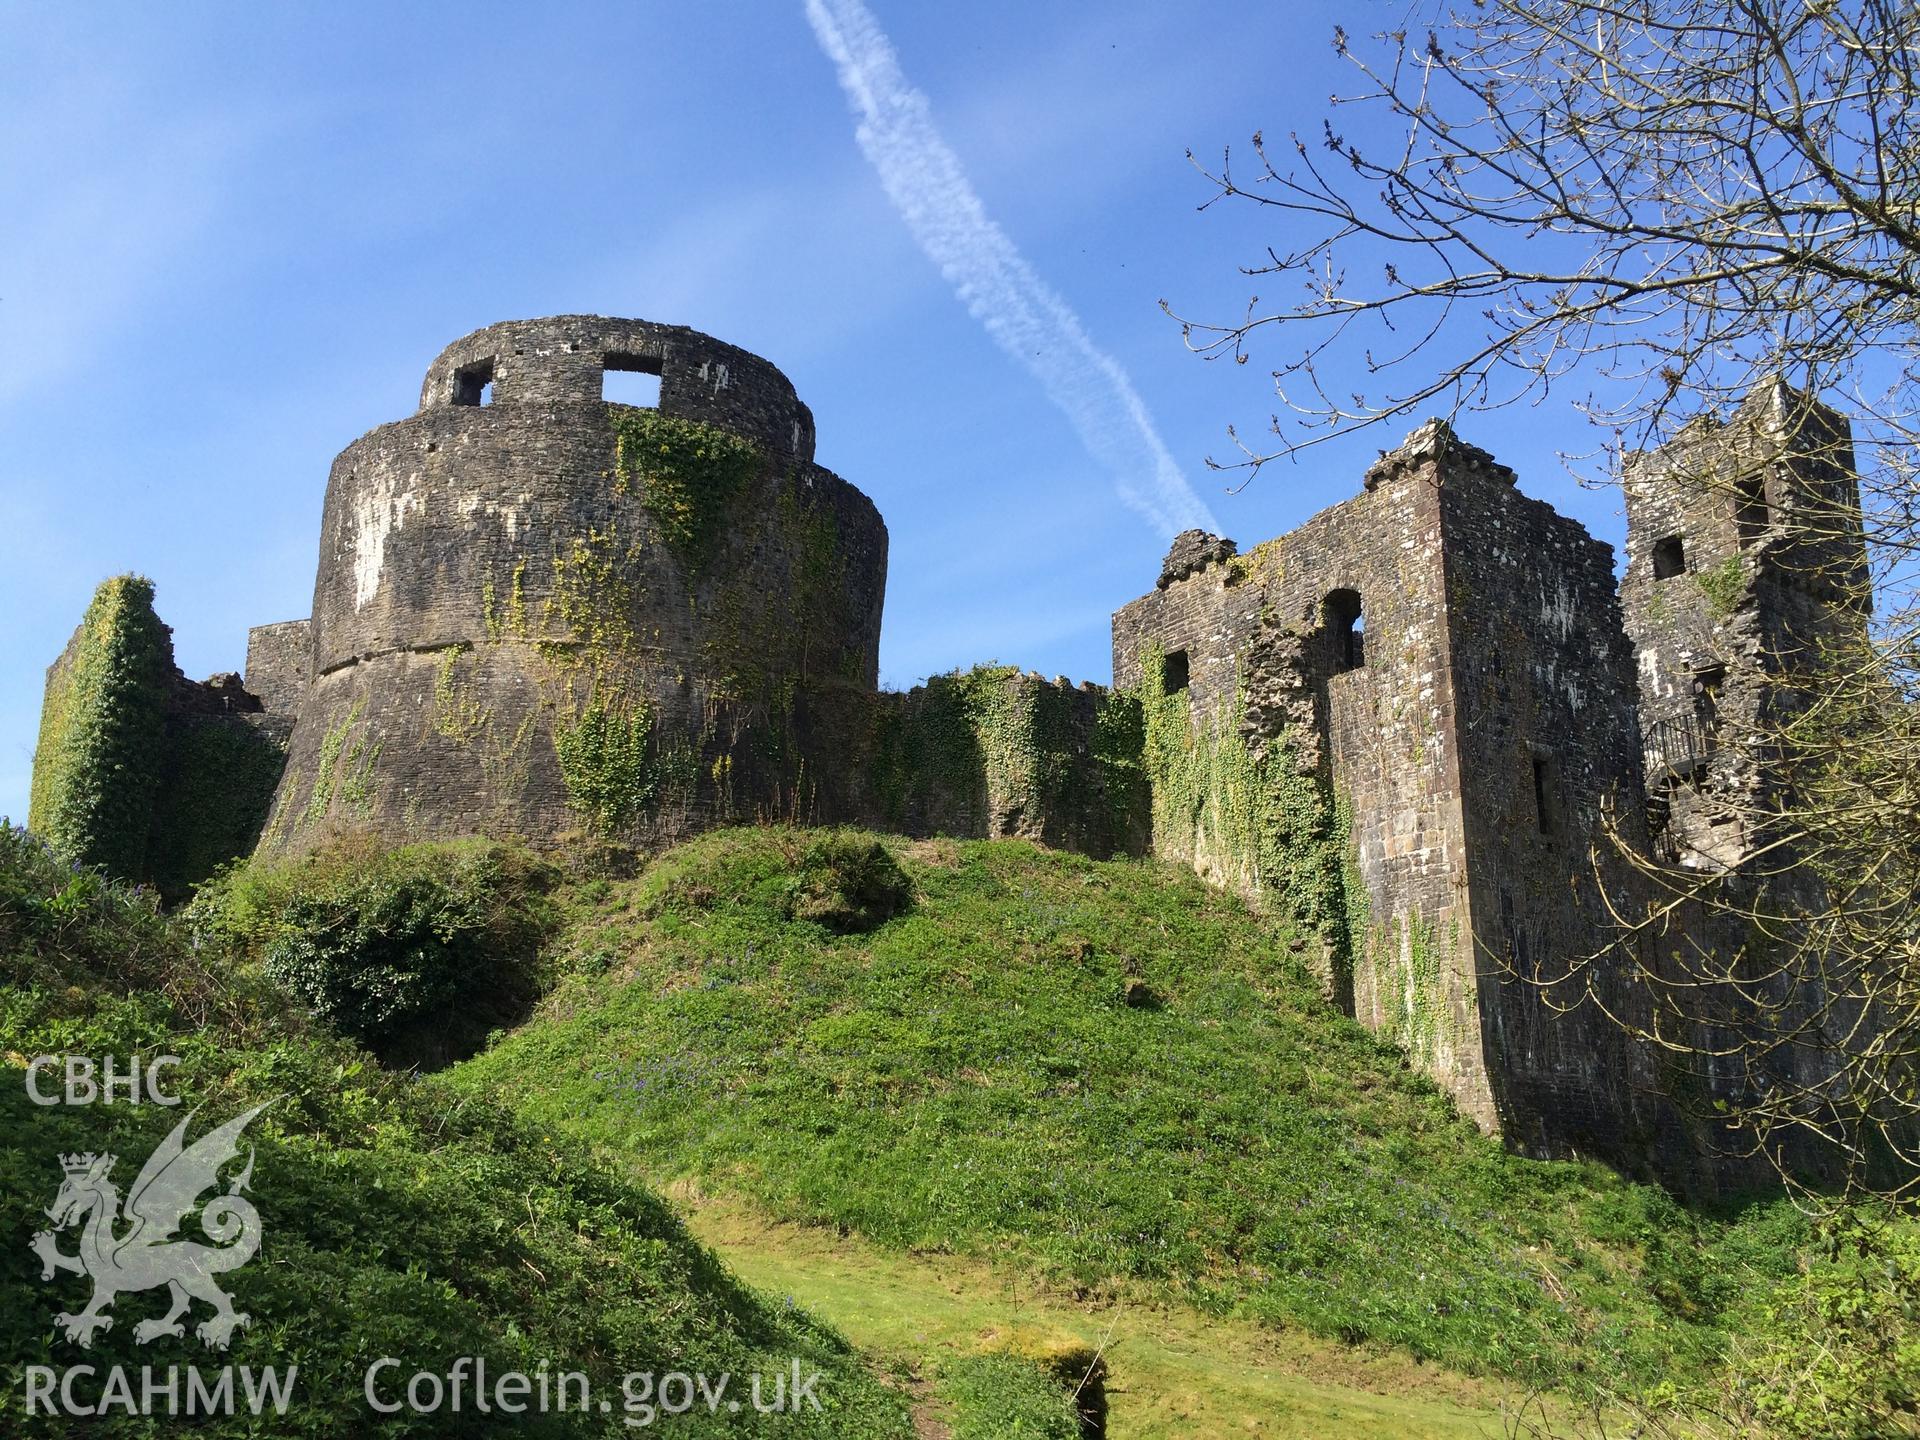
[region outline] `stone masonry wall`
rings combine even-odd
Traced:
[[[1611,860],[1610,823],[1637,844],[1640,749],[1629,655],[1620,631],[1607,547],[1514,488],[1512,472],[1435,421],[1369,470],[1364,492],[1241,557],[1228,542],[1177,541],[1158,589],[1115,615],[1115,684],[1136,687],[1170,670],[1160,656],[1181,656],[1196,732],[1233,714],[1250,755],[1279,743],[1296,768],[1321,775],[1349,821],[1351,854],[1367,896],[1366,936],[1351,947],[1349,984],[1329,987],[1363,1023],[1396,1041],[1478,1121],[1541,1153],[1637,1146],[1653,1118],[1622,1036],[1576,989],[1625,983],[1626,965],[1580,967],[1609,928],[1594,875],[1630,887],[1631,867]],[[1154,847],[1257,899],[1269,899],[1256,845],[1230,844],[1213,800],[1171,816],[1156,798]],[[1575,990],[1536,983],[1579,968]]]
[[[1298,771],[1319,775],[1350,819],[1352,853],[1367,898],[1366,935],[1349,956],[1350,975],[1328,975],[1329,989],[1364,1023],[1401,1042],[1477,1121],[1492,1129],[1499,1122],[1482,1049],[1465,878],[1460,770],[1452,718],[1438,492],[1411,474],[1377,484],[1246,555],[1216,560],[1122,609],[1114,618],[1116,688],[1142,684],[1142,653],[1185,654],[1193,724],[1201,729],[1236,711],[1251,750],[1279,742]],[[1156,804],[1155,853],[1190,861],[1203,874],[1261,901],[1266,884],[1256,853],[1228,844],[1213,808],[1191,817],[1169,816]],[[1337,607],[1345,596],[1357,599],[1360,624],[1355,649]]]
[[[917,836],[1021,838],[1098,857],[1145,854],[1149,839],[1148,798],[1139,759],[1141,718],[1137,701],[1090,684],[1077,685],[1005,667],[982,667],[933,678],[909,691],[877,694],[869,747],[849,759],[848,769],[864,782],[854,810],[871,827]]]
[[[397,840],[482,832],[516,834],[544,844],[569,834],[646,847],[725,819],[839,819],[848,800],[837,760],[856,740],[838,691],[871,692],[876,678],[887,537],[878,513],[861,493],[812,461],[813,422],[783,377],[765,362],[691,331],[639,322],[570,316],[489,327],[450,346],[428,371],[420,413],[364,435],[338,457],[328,481],[312,622],[312,671],[265,849],[292,848],[333,827],[368,828]],[[599,377],[611,368],[652,369],[662,377],[658,412],[603,402]]]
[[[1871,601],[1850,435],[1844,419],[1776,381],[1760,386],[1728,421],[1699,416],[1660,450],[1629,457],[1624,480],[1628,512],[1627,566],[1621,589],[1626,625],[1636,650],[1650,784],[1668,853],[1690,867],[1724,869],[1737,865],[1753,844],[1748,829],[1763,797],[1767,768],[1763,737],[1791,697],[1780,681],[1817,665],[1823,643],[1860,634]]]
[[[1441,516],[1455,733],[1463,775],[1464,875],[1474,924],[1483,1043],[1504,1132],[1512,1143],[1536,1153],[1580,1152],[1639,1158],[1666,1121],[1652,1093],[1658,1078],[1617,1022],[1646,1020],[1646,993],[1637,978],[1643,947],[1626,950],[1610,903],[1630,912],[1641,881],[1635,861],[1645,846],[1641,751],[1630,650],[1622,630],[1609,548],[1487,466],[1442,456]]]

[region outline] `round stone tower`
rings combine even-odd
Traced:
[[[813,418],[785,377],[763,359],[686,328],[586,315],[491,325],[451,344],[428,369],[417,414],[365,434],[334,461],[327,488],[310,635],[310,682],[299,705],[289,762],[261,848],[285,850],[332,828],[371,829],[390,839],[484,833],[547,843],[571,834],[646,846],[728,818],[838,819],[845,808],[830,760],[860,733],[875,685],[886,557],[886,527],[864,494],[813,462]],[[657,406],[613,403],[603,397],[608,372],[658,377]]]

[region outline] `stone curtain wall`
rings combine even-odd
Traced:
[[[932,678],[920,688],[876,695],[869,747],[853,767],[867,783],[853,813],[874,827],[916,836],[1018,837],[1099,857],[1145,854],[1149,839],[1148,794],[1141,762],[1142,715],[1136,698],[1005,667],[982,667]]]

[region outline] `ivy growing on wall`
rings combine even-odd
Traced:
[[[168,733],[166,773],[153,813],[149,851],[150,878],[168,902],[179,901],[223,864],[251,852],[261,832],[286,763],[286,749],[277,739],[236,716],[184,716]]]
[[[552,739],[571,805],[602,835],[613,835],[652,811],[666,785],[690,779],[692,754],[683,747],[656,751],[652,736],[654,717],[650,707],[637,698],[616,703],[598,695],[556,721]]]
[[[1384,1036],[1402,1047],[1418,1066],[1431,1067],[1438,1061],[1439,1041],[1446,1028],[1445,1003],[1442,976],[1443,956],[1457,948],[1457,929],[1450,929],[1444,940],[1433,923],[1415,915],[1407,917],[1402,937],[1385,937],[1380,948],[1380,996],[1386,1007]]]
[[[317,752],[315,774],[302,820],[309,827],[326,820],[337,798],[347,813],[362,818],[371,811],[374,796],[373,778],[381,747],[360,726],[367,706],[364,695],[353,702],[346,714],[324,731]]]
[[[755,442],[719,427],[650,409],[622,409],[614,412],[616,493],[625,493],[637,480],[641,501],[669,544],[690,570],[699,570],[710,557],[724,527],[729,504],[763,464],[761,453]]]
[[[97,866],[122,879],[144,879],[150,827],[164,762],[166,693],[172,669],[171,637],[153,609],[153,582],[132,574],[111,578],[98,586],[73,643],[49,681],[34,762],[28,822],[67,862]]]
[[[1725,621],[1737,607],[1745,591],[1746,578],[1742,557],[1735,553],[1719,564],[1697,573],[1693,578],[1706,599],[1710,611],[1716,621]]]
[[[1018,814],[1041,826],[1104,831],[1079,837],[1091,850],[1111,852],[1129,850],[1131,837],[1145,826],[1146,790],[1140,754],[1143,733],[1138,704],[1131,696],[1106,695],[1097,704],[1090,733],[1076,710],[1078,698],[1072,690],[1022,675],[1015,667],[986,665],[933,677],[909,696],[885,697],[876,726],[873,777],[882,812],[896,824],[917,810],[922,819],[957,824],[964,818],[982,830],[989,816]]]
[[[1243,695],[1196,727],[1187,690],[1165,693],[1164,656],[1154,647],[1141,654],[1142,683],[1136,697],[1142,714],[1144,768],[1151,788],[1154,846],[1158,853],[1191,856],[1204,867],[1217,869],[1276,908],[1303,930],[1318,935],[1329,951],[1336,988],[1350,986],[1355,957],[1364,950],[1370,919],[1367,895],[1352,856],[1350,814],[1321,775],[1301,771],[1286,737],[1279,737],[1257,758],[1242,738]]]

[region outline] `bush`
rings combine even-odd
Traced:
[[[543,861],[507,845],[477,840],[412,845],[386,851],[365,838],[351,837],[295,860],[238,869],[201,892],[189,914],[201,931],[227,934],[326,1023],[390,1061],[436,1065],[473,1052],[490,1030],[516,1022],[539,996],[539,949],[557,924],[557,910],[547,895],[555,877]]]
[[[866,933],[910,907],[912,885],[889,850],[877,840],[851,833],[831,832],[809,841],[799,856],[789,906],[790,918],[812,921],[838,933]]]
[[[1740,1395],[1772,1433],[1795,1438],[1845,1440],[1920,1435],[1920,1226],[1910,1214],[1895,1220],[1858,1213],[1843,1213],[1823,1225],[1823,1252],[1769,1300],[1735,1367]]]
[[[0,820],[0,984],[33,990],[95,985],[109,993],[153,992],[170,1004],[188,1026],[202,1027],[218,1021],[240,1030],[256,1025],[262,1016],[287,1008],[270,987],[233,976],[217,948],[201,950],[162,913],[159,895],[151,888],[114,882],[99,869],[62,859],[43,838]]]

